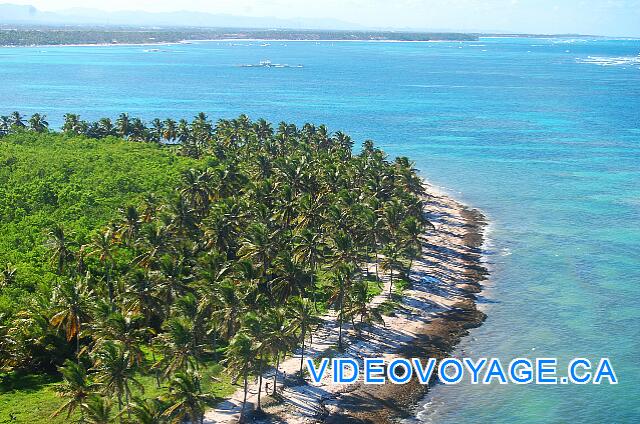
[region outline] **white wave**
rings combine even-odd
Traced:
[[[580,63],[594,64],[600,66],[627,66],[640,65],[640,54],[637,56],[615,56],[610,57],[602,56],[589,56],[586,58],[577,58],[576,61]]]
[[[590,41],[591,40],[585,39],[561,39],[557,40],[552,40],[552,43],[555,44],[567,44],[582,43],[586,43]]]

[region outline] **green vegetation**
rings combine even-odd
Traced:
[[[198,29],[176,28],[171,29],[89,28],[84,29],[54,28],[20,29],[0,29],[0,46],[62,45],[69,44],[138,44],[172,42],[177,42],[189,40],[250,39],[273,40],[281,39],[292,40],[381,40],[408,41],[429,41],[436,40],[469,41],[477,40],[477,36],[473,35],[454,33],[429,33],[385,31],[343,31],[279,30],[237,29]]]
[[[305,350],[323,308],[336,308],[339,323],[337,351],[343,349],[343,324],[350,321],[357,330],[381,320],[380,312],[368,303],[380,290],[379,279],[368,271],[371,264],[390,275],[396,291],[403,289],[402,276],[420,251],[418,237],[424,228],[421,182],[407,157],[391,161],[368,140],[358,155],[352,153],[352,140],[342,132],[330,134],[324,126],[281,124],[275,130],[264,120],[252,122],[245,116],[213,124],[201,113],[192,122],[155,119],[148,125],[123,113],[116,121],[83,122],[78,115],[66,114],[61,134],[50,134],[45,116],[35,115],[27,120],[18,113],[0,119],[0,189],[5,194],[0,223],[7,231],[0,254],[4,260],[0,291],[4,304],[0,321],[0,386],[9,396],[7,414],[25,392],[9,389],[19,375],[48,372],[62,377],[54,388],[63,398],[53,416],[74,416],[85,422],[161,422],[200,421],[213,396],[227,393],[229,376],[247,386],[251,378],[261,379],[266,366],[278,366],[285,354],[301,349],[301,372]],[[51,385],[47,379],[38,391],[49,406]],[[225,367],[220,382],[211,383],[211,369],[220,374],[220,365]],[[274,393],[280,382],[274,379]]]
[[[12,416],[15,423],[23,423],[38,424],[43,423],[58,424],[64,424],[69,422],[64,413],[52,418],[51,414],[65,402],[58,392],[60,380],[57,376],[46,374],[32,374],[12,373],[4,376],[0,381],[0,422],[11,422]],[[202,392],[210,395],[206,405],[214,406],[215,402],[233,393],[236,389],[231,383],[230,378],[222,373],[222,366],[215,364],[208,364],[201,368],[202,378]],[[144,390],[133,389],[133,395],[140,403],[151,402],[158,398],[162,399],[168,397],[168,387],[165,383],[158,387],[155,377],[147,375],[138,378]],[[116,408],[111,408],[108,419],[115,420],[117,413]],[[80,415],[77,411],[71,416],[74,421],[80,419]],[[95,409],[88,405],[87,409]]]
[[[154,144],[144,143],[127,143],[114,137],[99,141],[75,136],[25,132],[2,139],[0,147],[0,264],[5,276],[13,281],[0,290],[0,315],[12,312],[26,293],[37,291],[49,297],[56,273],[49,260],[48,232],[58,224],[63,224],[69,243],[77,246],[89,240],[94,232],[118,216],[120,208],[141,203],[145,198],[154,194],[159,197],[168,195],[179,182],[181,172],[200,164],[197,160],[175,154]],[[9,277],[8,268],[15,268],[14,277]]]

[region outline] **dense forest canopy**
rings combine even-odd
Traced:
[[[456,33],[432,33],[389,31],[295,30],[226,29],[198,29],[176,28],[163,29],[101,28],[0,28],[0,46],[62,45],[69,44],[138,44],[172,42],[179,42],[187,40],[255,39],[268,40],[284,39],[289,40],[361,40],[423,41],[443,40],[458,41],[470,41],[477,40],[477,36],[473,35]]]
[[[325,126],[280,124],[275,128],[265,120],[251,121],[246,115],[214,124],[202,113],[189,122],[155,119],[148,124],[127,114],[88,123],[75,114],[66,114],[61,133],[51,133],[44,115],[25,117],[16,112],[0,118],[0,220],[3,231],[0,248],[0,295],[3,300],[0,322],[0,368],[6,373],[59,370],[64,379],[60,389],[67,399],[59,412],[89,415],[106,409],[124,411],[133,423],[142,409],[155,408],[157,419],[201,419],[204,407],[202,367],[219,361],[233,377],[246,381],[296,348],[304,348],[319,314],[328,307],[336,309],[340,325],[349,320],[356,327],[380,321],[380,311],[367,307],[379,275],[370,275],[370,265],[398,280],[421,251],[419,238],[428,222],[423,218],[422,183],[408,158],[391,160],[369,140],[358,155],[353,153],[351,137],[341,132],[330,133]],[[155,399],[133,399],[138,375],[154,375],[169,391]]]

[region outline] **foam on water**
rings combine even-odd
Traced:
[[[619,66],[640,65],[640,54],[637,56],[627,56],[611,57],[593,56],[589,56],[586,58],[577,58],[576,60],[580,63],[584,63],[593,64],[601,66]]]

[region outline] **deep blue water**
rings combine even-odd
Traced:
[[[457,353],[475,356],[497,356],[506,361],[518,356],[558,356],[563,365],[570,356],[610,357],[620,380],[620,385],[552,386],[436,386],[417,415],[423,421],[445,423],[476,422],[638,422],[640,415],[640,78],[640,40],[483,39],[479,42],[457,43],[273,42],[264,48],[255,42],[217,42],[159,47],[160,52],[144,52],[149,47],[129,46],[0,49],[0,114],[45,112],[53,125],[60,125],[63,113],[74,112],[89,120],[126,112],[148,119],[155,117],[190,117],[203,109],[214,119],[246,113],[254,118],[325,123],[333,130],[344,130],[360,141],[371,137],[391,154],[411,156],[425,177],[471,205],[483,209],[492,221],[488,257],[493,276],[485,295],[488,321],[464,340]],[[242,68],[235,65],[257,63],[266,58],[276,63],[303,64],[304,68]]]

